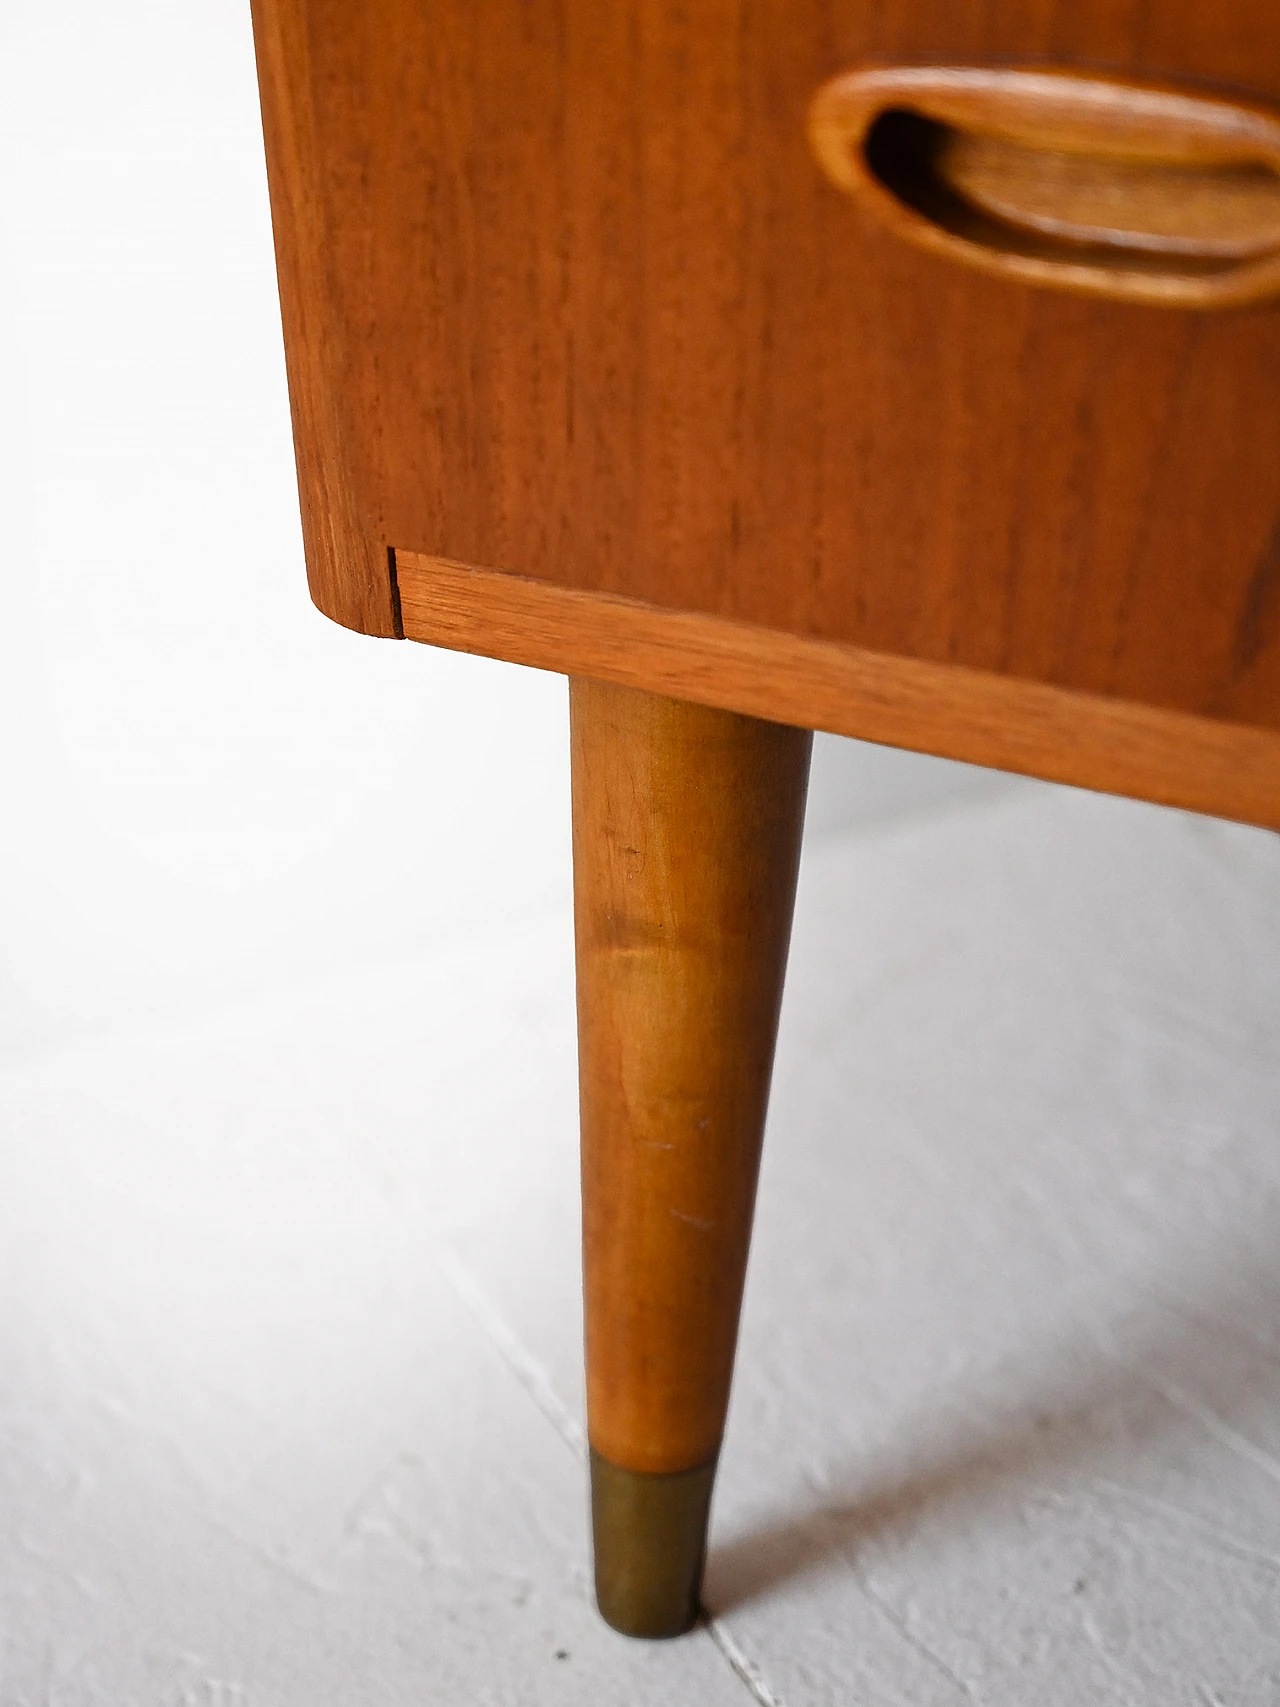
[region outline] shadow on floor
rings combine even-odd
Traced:
[[[1103,1324],[1071,1323],[1054,1347],[1029,1346],[1017,1357],[1018,1371],[1000,1370],[998,1402],[980,1392],[981,1380],[948,1397],[947,1418],[906,1420],[897,1437],[819,1485],[809,1481],[810,1501],[716,1545],[714,1530],[704,1598],[710,1615],[724,1615],[836,1564],[857,1574],[859,1557],[880,1543],[906,1544],[913,1531],[971,1525],[977,1507],[995,1512],[1092,1491],[1122,1503],[1149,1506],[1279,1566],[1274,1543],[1232,1536],[1214,1506],[1215,1479],[1195,1472],[1210,1501],[1199,1513],[1148,1489],[1173,1475],[1186,1488],[1188,1459],[1210,1453],[1236,1460],[1271,1483],[1280,1483],[1280,1460],[1259,1441],[1259,1419],[1280,1415],[1280,1265],[1242,1259],[1238,1250],[1215,1252],[1214,1266],[1170,1262],[1171,1285],[1129,1278]],[[1272,1205],[1244,1242],[1254,1251],[1280,1250],[1280,1205]]]

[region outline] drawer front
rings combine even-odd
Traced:
[[[317,596],[339,619],[378,628],[352,589],[396,548],[865,647],[1258,725],[1280,726],[1280,311],[1267,305],[1208,312],[1077,295],[976,272],[906,242],[832,183],[814,158],[805,119],[819,87],[859,63],[1041,65],[1170,82],[1280,105],[1280,9],[1270,0],[995,0],[978,8],[937,0],[619,0],[432,0],[260,0],[257,17],[293,388]],[[306,207],[284,202],[281,163],[290,147],[305,167]]]

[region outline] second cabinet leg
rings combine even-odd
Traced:
[[[687,1629],[696,1617],[711,1488],[726,1413],[799,858],[811,740],[808,732],[606,684],[574,679],[570,684],[588,1403],[597,1599],[606,1621],[631,1635],[666,1636]]]

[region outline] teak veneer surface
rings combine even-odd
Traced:
[[[695,613],[664,610],[614,595],[589,594],[404,553],[396,556],[404,632],[411,639],[670,695],[747,714],[1154,801],[1280,829],[1280,733],[1088,695],[990,673],[892,656]]]
[[[753,627],[769,667],[727,660],[716,702],[860,733],[855,699],[841,723],[800,682],[769,712],[757,688],[800,657],[788,640],[974,672],[1247,730],[1280,730],[1280,314],[1273,306],[1208,314],[1073,296],[971,272],[899,241],[826,180],[805,135],[808,104],[824,82],[865,61],[1048,65],[1145,78],[1280,104],[1280,7],[1266,0],[993,0],[979,7],[934,0],[618,0],[432,0],[253,0],[309,569],[315,601],[335,619],[377,635],[402,632],[390,552],[462,564],[559,588]],[[1072,780],[1144,794],[1143,779],[1083,767]],[[557,623],[566,632],[598,607],[568,601]],[[640,683],[679,696],[680,680]],[[1267,814],[1208,799],[1205,809]]]

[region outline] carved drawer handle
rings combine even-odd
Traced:
[[[902,238],[968,265],[1034,283],[1109,297],[1196,308],[1248,305],[1280,294],[1280,116],[1259,105],[1159,86],[1053,70],[878,66],[854,71],[825,84],[811,104],[808,134],[825,173]]]

